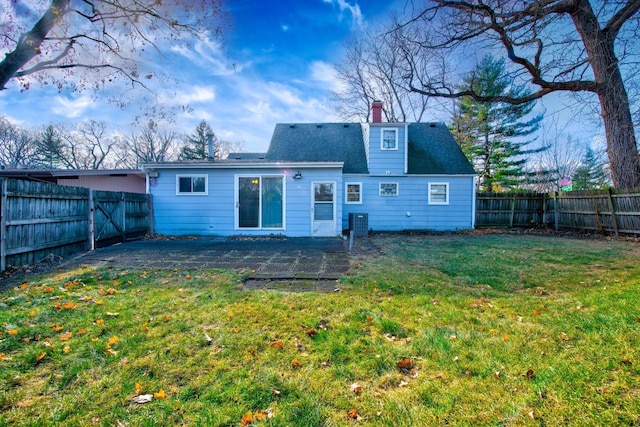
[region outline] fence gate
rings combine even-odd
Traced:
[[[83,250],[106,246],[145,234],[150,231],[151,221],[151,197],[145,194],[99,191],[78,187],[62,186],[46,183],[7,179],[0,179],[0,272],[12,267],[35,264],[48,258],[63,257]]]

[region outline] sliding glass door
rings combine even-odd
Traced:
[[[240,176],[237,180],[237,190],[238,228],[267,229],[280,229],[284,228],[284,182],[282,176]]]

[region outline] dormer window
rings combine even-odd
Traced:
[[[381,140],[381,150],[398,150],[398,130],[393,128],[382,128],[381,133],[382,131]]]

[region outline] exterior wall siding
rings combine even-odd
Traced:
[[[154,213],[154,227],[156,233],[171,235],[227,236],[234,235],[261,235],[280,234],[293,237],[311,236],[312,181],[335,182],[336,216],[336,236],[341,232],[343,179],[341,168],[323,169],[309,169],[283,170],[276,168],[236,169],[163,169],[150,182],[149,191],[153,195]],[[284,229],[269,229],[257,230],[236,228],[236,175],[248,176],[253,175],[285,175],[284,184],[285,201],[284,216]],[[204,195],[176,195],[176,177],[178,175],[206,175],[208,179],[208,193]],[[303,177],[298,180],[293,179],[293,175],[299,171]]]
[[[375,231],[429,230],[440,231],[449,231],[473,228],[473,210],[474,178],[470,176],[376,176],[348,175],[344,177],[344,183],[355,182],[362,182],[362,204],[345,204],[343,208],[343,229],[348,229],[348,213],[367,213],[369,229]],[[428,205],[429,183],[449,183],[449,205]],[[380,182],[398,182],[398,196],[379,196],[379,186]]]
[[[383,175],[387,174],[394,175],[404,174],[405,172],[406,128],[404,124],[388,123],[384,123],[380,125],[371,125],[369,131],[369,154],[368,158],[369,164],[369,173],[372,175]],[[397,129],[397,150],[381,150],[382,129]]]
[[[71,178],[57,177],[57,185],[82,187],[87,188],[91,188],[95,190],[124,192],[141,193],[145,194],[145,180],[144,175],[140,174],[137,175],[131,174],[124,176],[87,175],[81,175],[76,178]]]

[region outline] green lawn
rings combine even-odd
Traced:
[[[337,293],[325,294],[241,290],[240,275],[227,271],[81,269],[41,276],[0,295],[0,425],[193,426],[331,426],[354,425],[381,426],[557,426],[640,425],[640,246],[633,242],[518,235],[390,236],[374,237],[384,253],[356,260],[352,275],[344,278]],[[156,395],[150,403],[136,404],[132,399],[145,394]]]

